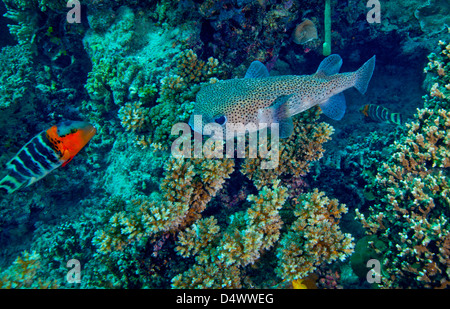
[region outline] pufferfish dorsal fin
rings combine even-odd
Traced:
[[[319,77],[322,76],[327,76],[339,73],[339,71],[341,67],[343,62],[341,57],[337,54],[332,54],[324,59],[320,64],[317,71],[316,71],[315,75]]]
[[[245,78],[261,78],[268,77],[269,75],[269,73],[265,65],[259,61],[256,60],[251,63],[244,77]]]

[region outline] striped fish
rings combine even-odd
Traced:
[[[37,135],[21,148],[14,158],[7,163],[8,175],[0,181],[0,191],[11,193],[19,189],[30,185],[46,176],[49,173],[60,166],[65,166],[89,141],[96,133],[96,129],[89,122],[75,121],[65,121],[42,132]]]
[[[368,104],[366,105],[360,109],[361,113],[363,114],[370,119],[374,121],[381,122],[386,122],[398,125],[402,125],[403,121],[402,116],[400,113],[392,113],[391,111],[384,107],[378,105]]]

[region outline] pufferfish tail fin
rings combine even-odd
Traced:
[[[366,91],[374,70],[376,57],[375,55],[371,58],[365,63],[355,72],[354,71],[355,77],[355,83],[354,87],[362,94],[365,94]]]

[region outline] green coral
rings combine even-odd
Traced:
[[[418,110],[412,121],[406,124],[407,129],[387,150],[387,157],[367,186],[374,195],[374,200],[367,213],[357,210],[357,218],[363,223],[367,233],[374,236],[388,246],[382,254],[383,273],[380,284],[384,287],[395,288],[428,288],[445,287],[449,284],[448,261],[450,254],[450,199],[449,195],[450,187],[448,180],[450,163],[449,147],[450,143],[450,101],[446,96],[429,86],[430,95],[424,96],[424,108]],[[432,83],[444,85],[449,82],[447,77],[450,59],[448,52],[450,45],[440,42],[441,53],[428,56],[430,61],[425,71],[432,75]]]
[[[192,113],[196,94],[200,89],[202,83],[217,81],[216,77],[221,77],[224,73],[217,59],[210,58],[206,61],[200,60],[192,50],[186,50],[177,54],[174,58],[172,70],[161,81],[159,95],[157,102],[158,104],[150,110],[151,127],[153,128],[152,140],[155,144],[159,144],[165,148],[169,147],[169,142],[175,138],[171,136],[171,128],[176,123],[182,122],[187,123],[190,115]]]
[[[2,70],[0,74],[0,109],[4,109],[10,106],[20,105],[24,106],[33,101],[33,95],[32,86],[34,82],[31,53],[25,46],[17,45],[15,46],[7,46],[3,48],[0,54],[0,57],[2,65]]]
[[[170,128],[174,123],[185,120],[190,109],[181,109],[184,116],[179,118],[179,108],[162,93],[164,86],[159,84],[159,80],[167,73],[165,69],[170,63],[170,56],[178,53],[181,47],[179,41],[182,36],[188,36],[190,32],[186,31],[181,33],[175,29],[163,29],[159,27],[145,14],[137,14],[130,7],[122,6],[116,12],[109,8],[105,8],[91,13],[88,17],[95,25],[87,32],[83,41],[85,48],[91,59],[93,66],[85,87],[92,101],[84,104],[85,110],[96,117],[102,123],[102,114],[116,110],[120,121],[125,129],[131,132],[128,136],[130,140],[142,148],[147,148],[153,141],[160,142],[170,135]],[[142,109],[150,109],[148,115],[140,121],[150,124],[139,130],[131,130],[126,120],[124,126],[124,110],[118,111],[128,104],[138,106]],[[96,23],[97,16],[106,22],[101,26]]]

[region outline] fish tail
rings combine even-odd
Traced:
[[[403,118],[401,114],[399,113],[391,113],[390,116],[390,120],[389,118],[390,122],[391,122],[398,125],[402,125],[403,123]]]
[[[361,113],[367,117],[369,117],[369,116],[368,112],[370,107],[369,104],[367,104],[360,109]]]
[[[25,186],[31,185],[33,183],[46,176],[51,171],[61,165],[62,163],[59,159],[58,155],[52,147],[52,145],[45,135],[45,130],[31,140],[19,150],[16,156],[7,163],[8,175],[0,181],[0,188],[8,193],[11,193]]]
[[[372,76],[374,70],[376,57],[374,56],[371,58],[365,63],[354,73],[355,75],[355,83],[354,87],[362,94],[366,93],[367,88]]]
[[[0,181],[0,196],[7,193],[8,194],[10,194],[17,190],[24,185],[23,184],[23,183],[18,182],[17,180],[9,175],[7,175],[1,180]]]

